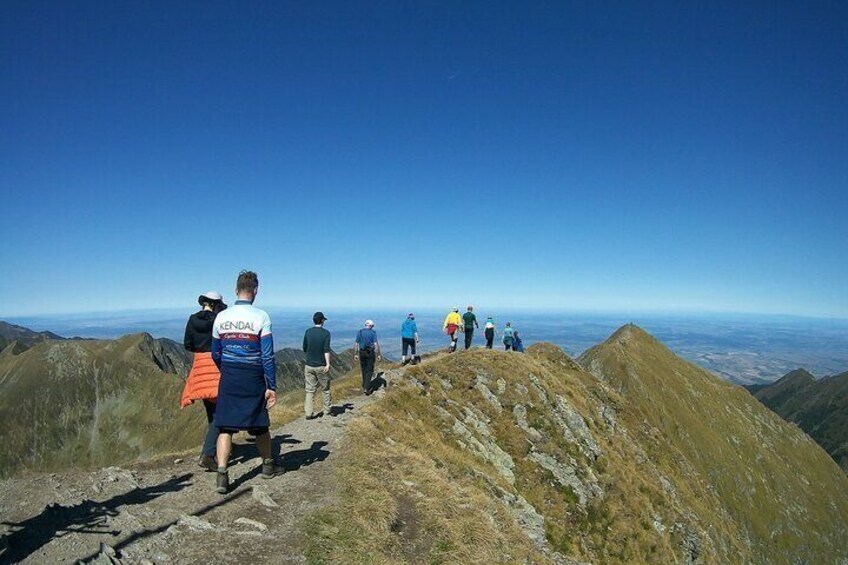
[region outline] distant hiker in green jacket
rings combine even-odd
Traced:
[[[503,334],[503,342],[506,351],[512,350],[514,343],[514,331],[511,326],[511,322],[507,322]]]
[[[473,312],[473,306],[469,305],[465,314],[463,314],[463,320],[465,339],[465,349],[468,350],[471,346],[475,328],[479,328],[476,316]]]
[[[304,371],[306,392],[304,406],[305,416],[308,421],[325,415],[332,416],[331,409],[330,376],[331,334],[323,326],[327,319],[320,310],[313,315],[314,326],[305,331],[303,342],[303,350],[306,354]],[[313,413],[313,407],[314,393],[320,388],[323,394],[323,412]]]

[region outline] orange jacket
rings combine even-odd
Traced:
[[[207,352],[203,353],[199,352],[195,353],[194,360],[191,370],[187,378],[180,402],[182,409],[197,400],[217,400],[220,373],[212,358],[211,353]]]

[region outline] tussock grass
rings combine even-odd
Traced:
[[[693,366],[679,365],[646,342],[647,365],[615,355],[603,360],[605,369],[632,376],[628,381],[607,382],[592,375],[554,346],[533,346],[526,355],[480,350],[436,357],[423,365],[406,369],[404,378],[352,422],[338,467],[339,503],[308,519],[310,563],[550,563],[553,552],[591,563],[676,563],[694,557],[701,563],[793,562],[798,555],[833,556],[843,524],[821,525],[817,539],[830,541],[814,550],[786,538],[770,548],[758,529],[762,522],[777,531],[805,532],[807,516],[843,516],[848,510],[845,488],[829,504],[826,492],[796,482],[779,454],[747,441],[738,449],[728,442],[728,429],[741,436],[744,428],[774,427],[768,439],[778,445],[787,429],[775,418],[766,423],[733,387],[692,376]],[[783,490],[799,489],[806,498],[745,508],[737,493],[726,491],[726,484],[743,484],[753,472],[764,485],[772,472],[784,480]],[[513,483],[490,461],[474,453],[452,427],[461,421],[480,442],[492,442],[512,458]],[[526,500],[544,519],[542,547],[530,539],[505,501],[509,495]],[[580,440],[569,440],[563,428],[564,416],[555,416],[559,397],[577,413],[602,453],[597,459]],[[583,487],[596,484],[601,493],[581,503],[579,494],[531,457],[535,451],[570,469]],[[789,441],[800,456],[819,461],[810,444]],[[837,478],[825,472],[817,479],[836,488],[844,477],[830,461]],[[520,428],[514,410],[520,405],[533,432]],[[717,416],[728,405],[730,424]],[[715,412],[714,421],[704,417],[703,408]]]

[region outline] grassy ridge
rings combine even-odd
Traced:
[[[337,479],[342,491],[338,506],[311,517],[307,525],[313,545],[309,557],[312,563],[543,563],[561,559],[604,563],[739,562],[829,562],[845,555],[844,530],[848,512],[848,482],[818,447],[757,404],[745,393],[678,359],[642,331],[622,351],[620,335],[583,359],[606,378],[594,377],[552,345],[534,346],[525,356],[482,350],[452,355],[406,371],[386,397],[352,425]],[[802,472],[793,464],[803,460],[807,464]]]

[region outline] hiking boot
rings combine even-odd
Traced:
[[[227,471],[222,472],[218,471],[217,473],[216,490],[219,494],[226,494],[229,489],[229,476]]]
[[[264,479],[268,479],[286,472],[286,470],[280,462],[272,458],[268,459],[264,459],[261,468],[261,477]]]
[[[198,460],[198,466],[208,471],[217,471],[217,464],[214,457],[207,455],[202,455]]]
[[[305,416],[306,421],[313,420],[319,417],[318,414],[314,413],[313,414]]]
[[[402,366],[404,366],[408,365],[411,361],[411,359],[403,359],[402,362]]]

